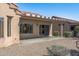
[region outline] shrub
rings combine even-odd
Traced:
[[[74,31],[77,32],[79,32],[79,26],[76,26]]]
[[[72,33],[70,32],[64,32],[63,36],[64,34],[64,37],[72,37]]]
[[[69,54],[69,49],[64,48],[66,47],[60,46],[54,46],[56,45],[53,46],[49,48],[47,48],[48,52],[48,55],[51,56],[65,56]]]
[[[53,36],[59,36],[58,32],[53,32]]]
[[[76,35],[76,37],[79,37],[79,26],[76,26],[74,30],[74,31]]]

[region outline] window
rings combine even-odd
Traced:
[[[8,16],[7,19],[7,35],[8,37],[11,36],[11,21],[12,17]]]
[[[42,35],[49,35],[49,25],[40,25],[39,30],[39,34]]]
[[[31,24],[20,24],[20,33],[32,33],[33,31],[33,25]]]
[[[75,26],[71,26],[70,29],[72,32],[75,28]]]
[[[4,37],[4,22],[2,17],[0,17],[0,37]]]

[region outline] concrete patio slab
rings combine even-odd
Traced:
[[[11,56],[40,56],[47,55],[47,53],[48,53],[46,48],[51,46],[54,45],[60,45],[65,47],[69,49],[77,49],[78,50],[76,47],[76,43],[75,45],[76,41],[79,41],[79,40],[67,39],[62,38],[64,39],[56,39],[56,40],[51,38],[47,39],[49,38],[38,38],[36,39],[22,40],[21,39],[21,43],[16,45],[10,46],[6,48],[0,48],[0,55],[5,56],[5,55],[8,56],[8,55]]]

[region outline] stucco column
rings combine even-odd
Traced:
[[[63,26],[65,25],[61,24],[60,25],[60,32],[62,38],[63,36]]]
[[[35,25],[37,26],[37,34],[39,37],[39,24]]]
[[[4,38],[7,39],[7,17],[5,17],[4,22]]]
[[[35,36],[39,36],[39,24],[34,24],[33,27],[33,33]]]
[[[51,22],[49,29],[49,36],[53,36],[53,24]]]

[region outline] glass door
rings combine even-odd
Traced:
[[[49,25],[40,25],[39,30],[39,34],[42,35],[46,35],[44,36],[49,35]]]

